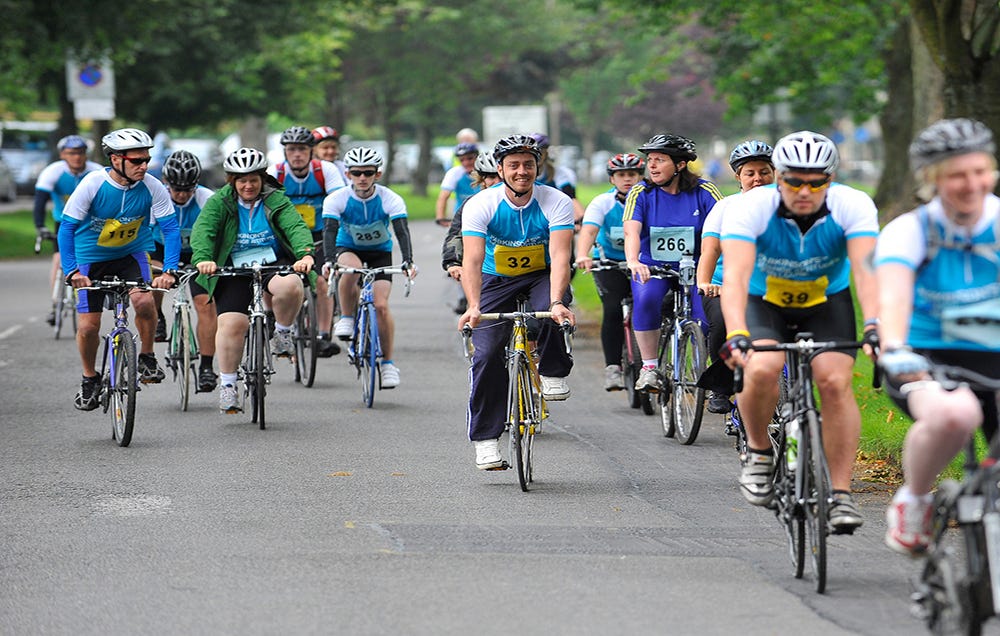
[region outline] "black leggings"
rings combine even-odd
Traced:
[[[593,272],[595,284],[603,306],[603,315],[601,329],[601,339],[606,365],[620,365],[624,343],[622,301],[631,296],[631,287],[627,272],[615,270]]]

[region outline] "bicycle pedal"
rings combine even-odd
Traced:
[[[855,531],[859,526],[855,526],[841,527],[831,526],[830,534],[835,535],[844,535],[849,536],[853,535]]]
[[[500,466],[492,468],[484,469],[489,472],[496,471],[502,471],[510,469],[510,464],[504,460]]]

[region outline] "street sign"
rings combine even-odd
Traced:
[[[115,81],[113,67],[109,59],[105,58],[97,60],[79,60],[67,56],[66,69],[66,76],[68,96],[70,100],[86,99],[95,100],[99,99],[108,100],[115,100]]]
[[[542,105],[515,106],[489,106],[483,108],[484,141],[489,148],[498,140],[503,137],[514,134],[522,134],[543,133],[547,134],[548,130],[547,123],[546,107]]]

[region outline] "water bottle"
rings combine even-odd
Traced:
[[[680,282],[685,285],[693,285],[695,282],[696,265],[691,254],[685,252],[679,262],[679,268]]]
[[[786,461],[789,471],[796,471],[797,463],[799,432],[799,424],[797,418],[791,418],[786,425],[786,437],[785,441],[786,449]]]

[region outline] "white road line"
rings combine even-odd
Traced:
[[[0,340],[5,339],[13,335],[23,327],[19,324],[8,328],[1,332],[0,333]]]

